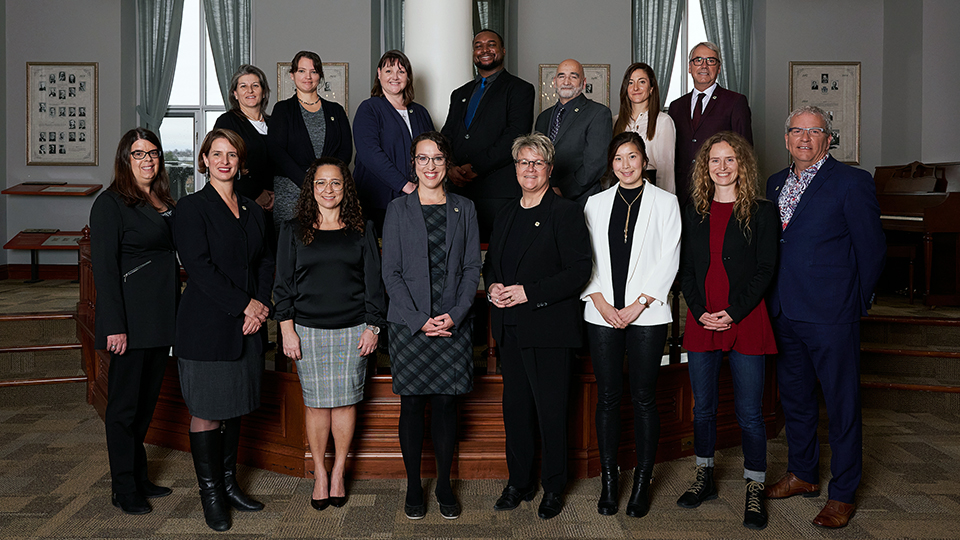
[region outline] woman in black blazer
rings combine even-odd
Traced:
[[[693,173],[692,203],[684,209],[680,277],[683,294],[688,306],[683,344],[688,351],[688,367],[694,399],[694,445],[697,469],[695,482],[676,502],[683,508],[696,508],[704,501],[717,498],[717,491],[713,476],[719,372],[724,353],[728,353],[730,370],[733,379],[736,417],[741,429],[746,487],[744,527],[763,529],[768,521],[762,497],[766,467],[766,432],[761,410],[764,382],[765,354],[776,354],[773,331],[763,298],[772,279],[777,256],[779,216],[776,205],[758,196],[758,170],[752,146],[741,136],[732,132],[721,132],[706,140],[697,156]]]
[[[96,291],[95,347],[111,352],[105,425],[112,480],[112,503],[127,514],[144,514],[152,511],[147,499],[171,494],[170,488],[155,486],[147,477],[147,458],[143,444],[159,394],[170,348],[174,340],[176,300],[179,290],[178,266],[170,223],[175,204],[170,195],[160,139],[150,131],[139,128],[126,132],[119,142],[114,165],[114,179],[108,188],[96,198],[90,214],[92,262]]]
[[[405,515],[410,519],[423,519],[426,510],[421,482],[420,468],[425,426],[425,407],[429,402],[432,418],[431,433],[437,464],[436,496],[442,517],[455,520],[461,514],[461,507],[451,488],[450,475],[456,440],[457,415],[456,398],[473,390],[472,307],[479,281],[481,261],[478,226],[473,202],[463,197],[445,191],[444,181],[453,156],[445,137],[436,131],[428,131],[413,139],[410,155],[419,186],[412,194],[394,199],[387,208],[383,240],[383,278],[390,300],[387,319],[389,323],[389,343],[394,392],[400,395],[399,439],[407,476]]]
[[[208,183],[202,190],[180,200],[175,230],[180,260],[189,277],[178,311],[175,353],[178,359],[182,395],[191,414],[190,441],[206,523],[214,530],[222,531],[230,528],[229,505],[240,511],[259,511],[264,505],[247,497],[241,490],[236,479],[236,464],[240,433],[240,417],[258,408],[260,404],[260,382],[264,363],[260,340],[255,335],[270,314],[270,300],[274,260],[266,244],[263,210],[253,201],[234,192],[233,181],[243,168],[245,146],[240,136],[229,130],[215,129],[207,135],[201,146],[198,170],[208,175]]]
[[[318,88],[323,79],[322,59],[314,52],[299,51],[291,62],[290,75],[296,86],[296,95],[276,103],[268,122],[268,144],[276,169],[274,215],[274,221],[278,231],[282,224],[293,217],[293,207],[299,195],[301,184],[310,165],[319,157],[335,157],[348,164],[352,158],[353,149],[349,121],[345,111],[339,104],[322,99],[319,95]]]
[[[582,346],[580,322],[582,310],[578,294],[589,278],[592,267],[592,255],[588,233],[580,206],[555,194],[548,184],[554,157],[554,147],[545,135],[534,133],[516,138],[512,149],[522,196],[502,208],[495,220],[484,268],[484,278],[492,307],[491,316],[493,335],[499,346],[503,385],[503,409],[509,482],[495,505],[495,510],[512,510],[523,500],[531,500],[536,491],[533,469],[536,418],[539,422],[541,441],[541,481],[545,492],[537,513],[543,520],[555,517],[563,508],[562,494],[567,478],[567,400],[573,349]]]

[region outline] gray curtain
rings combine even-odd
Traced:
[[[718,45],[721,51],[722,67],[719,76],[719,84],[728,89],[747,95],[749,90],[750,72],[750,46],[753,0],[700,0],[701,8],[708,40]]]
[[[473,18],[473,28],[475,34],[483,29],[492,29],[504,37],[505,31],[505,0],[478,0],[474,3]]]
[[[669,89],[681,20],[686,2],[682,0],[632,0],[632,56],[633,62],[644,62],[652,67],[656,75],[660,91],[661,101],[665,100]],[[660,102],[661,109],[665,103]]]
[[[249,63],[251,56],[251,0],[202,0],[203,7],[218,81],[225,107],[229,110],[229,86],[232,76],[240,65]]]
[[[169,100],[175,71],[183,11],[183,0],[137,0],[140,90],[141,99],[137,108],[140,118],[140,126],[156,132],[159,127],[165,114]]]
[[[390,50],[403,50],[404,42],[404,23],[403,18],[404,8],[404,4],[403,0],[382,0],[382,29],[383,37],[382,46],[383,52]]]

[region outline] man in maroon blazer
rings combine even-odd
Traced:
[[[722,88],[716,83],[721,67],[719,47],[711,42],[701,42],[692,49],[689,55],[688,70],[694,80],[694,90],[673,101],[667,110],[676,125],[676,192],[681,208],[690,198],[690,176],[696,155],[704,140],[721,131],[733,131],[743,136],[752,144],[751,112],[744,95]]]

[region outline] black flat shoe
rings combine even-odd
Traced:
[[[337,508],[341,508],[345,505],[347,500],[347,495],[340,497],[329,496],[330,505]]]
[[[426,514],[426,508],[425,504],[411,505],[405,503],[404,507],[404,511],[407,518],[413,520],[419,520],[424,518]]]
[[[112,504],[126,514],[133,515],[143,515],[151,512],[152,508],[145,498],[137,492],[131,493],[112,493]]]
[[[562,510],[563,503],[561,494],[556,492],[545,492],[538,509],[538,515],[541,519],[548,520],[560,514]]]
[[[318,499],[313,499],[311,496],[311,505],[316,511],[321,511],[327,508],[330,504],[330,498]]]
[[[148,499],[166,497],[172,493],[172,489],[167,487],[159,486],[154,484],[148,480],[147,480],[137,482],[137,491],[144,497]]]
[[[507,485],[494,505],[494,510],[499,511],[515,509],[519,505],[521,501],[531,501],[536,493],[536,487],[524,488],[518,488],[511,485]]]
[[[458,501],[450,505],[442,503],[438,497],[437,499],[442,517],[446,519],[451,520],[459,518],[462,512],[462,508]]]

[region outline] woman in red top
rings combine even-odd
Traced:
[[[778,216],[776,206],[758,195],[758,169],[753,148],[743,137],[731,132],[721,132],[709,138],[698,152],[694,168],[692,199],[683,214],[683,245],[680,270],[681,287],[688,307],[683,345],[688,351],[688,366],[694,398],[694,441],[697,469],[695,483],[676,501],[680,507],[696,508],[704,501],[718,498],[713,476],[720,364],[727,352],[734,386],[736,418],[741,428],[745,478],[747,482],[744,527],[763,529],[767,521],[762,495],[766,466],[766,437],[761,409],[764,379],[765,354],[776,353],[774,337],[763,297],[772,279],[777,255]]]

